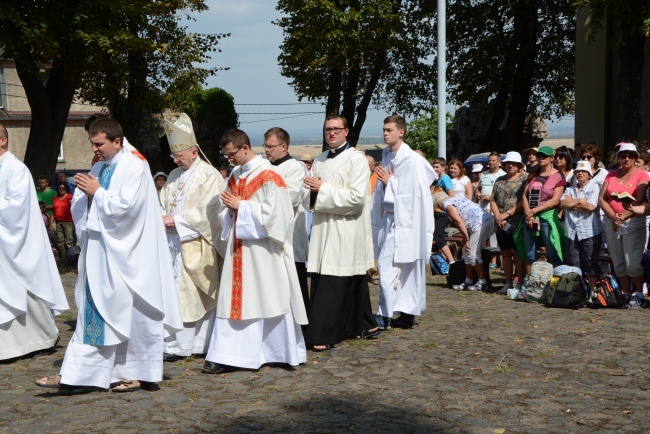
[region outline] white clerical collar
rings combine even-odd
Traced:
[[[115,156],[108,160],[104,160],[104,165],[108,166],[111,165],[112,165],[118,162],[124,152],[125,152],[123,148],[122,150],[119,151]]]
[[[330,147],[329,151],[333,153],[334,154],[338,153],[345,149],[348,142],[343,143],[343,144],[336,148],[332,148]]]
[[[246,177],[251,171],[259,166],[262,162],[262,158],[259,156],[255,156],[253,159],[246,163],[240,166],[241,173],[241,177]]]

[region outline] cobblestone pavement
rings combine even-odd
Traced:
[[[120,395],[108,392],[71,396],[54,396],[32,384],[36,377],[57,373],[75,323],[75,312],[71,310],[58,318],[62,339],[54,354],[0,364],[0,432],[217,432],[307,431],[312,432],[368,431],[403,432],[648,432],[649,376],[644,371],[649,362],[650,332],[648,310],[563,310],[512,301],[495,294],[453,291],[442,286],[444,279],[436,276],[428,287],[428,307],[415,330],[392,330],[373,341],[348,341],[325,353],[308,353],[308,363],[293,370],[266,366],[259,370],[211,376],[198,372],[204,360],[191,358],[165,365],[165,379],[157,391],[140,391]],[[62,277],[70,299],[76,275],[70,272]],[[370,286],[374,303],[377,298],[377,286]]]

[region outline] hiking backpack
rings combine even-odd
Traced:
[[[544,300],[545,287],[549,281],[553,276],[553,266],[551,263],[544,261],[536,261],[531,266],[530,274],[522,289],[522,294],[527,302],[543,302]]]
[[[574,272],[563,273],[560,277],[554,276],[549,282],[547,292],[546,303],[550,306],[571,309],[576,309],[586,304],[589,298],[589,290],[581,274]]]
[[[629,300],[622,292],[615,277],[608,274],[606,277],[596,282],[596,283],[590,294],[591,298],[591,306],[595,308],[621,308],[625,306]]]

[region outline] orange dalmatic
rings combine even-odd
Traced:
[[[234,233],[233,250],[233,259],[231,309],[230,318],[239,320],[242,318],[243,276],[242,245],[242,240],[237,239],[235,230],[237,218],[237,213],[235,213],[233,229]],[[228,187],[231,192],[242,200],[249,200],[266,182],[274,182],[278,187],[287,188],[284,179],[277,173],[271,170],[264,170],[247,184],[247,178],[240,178],[237,183],[231,175],[228,183]]]

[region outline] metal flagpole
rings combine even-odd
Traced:
[[[437,64],[438,69],[437,86],[437,100],[438,122],[438,156],[447,159],[446,138],[447,134],[446,127],[446,0],[438,0],[437,9],[438,7],[437,50],[438,55]]]

